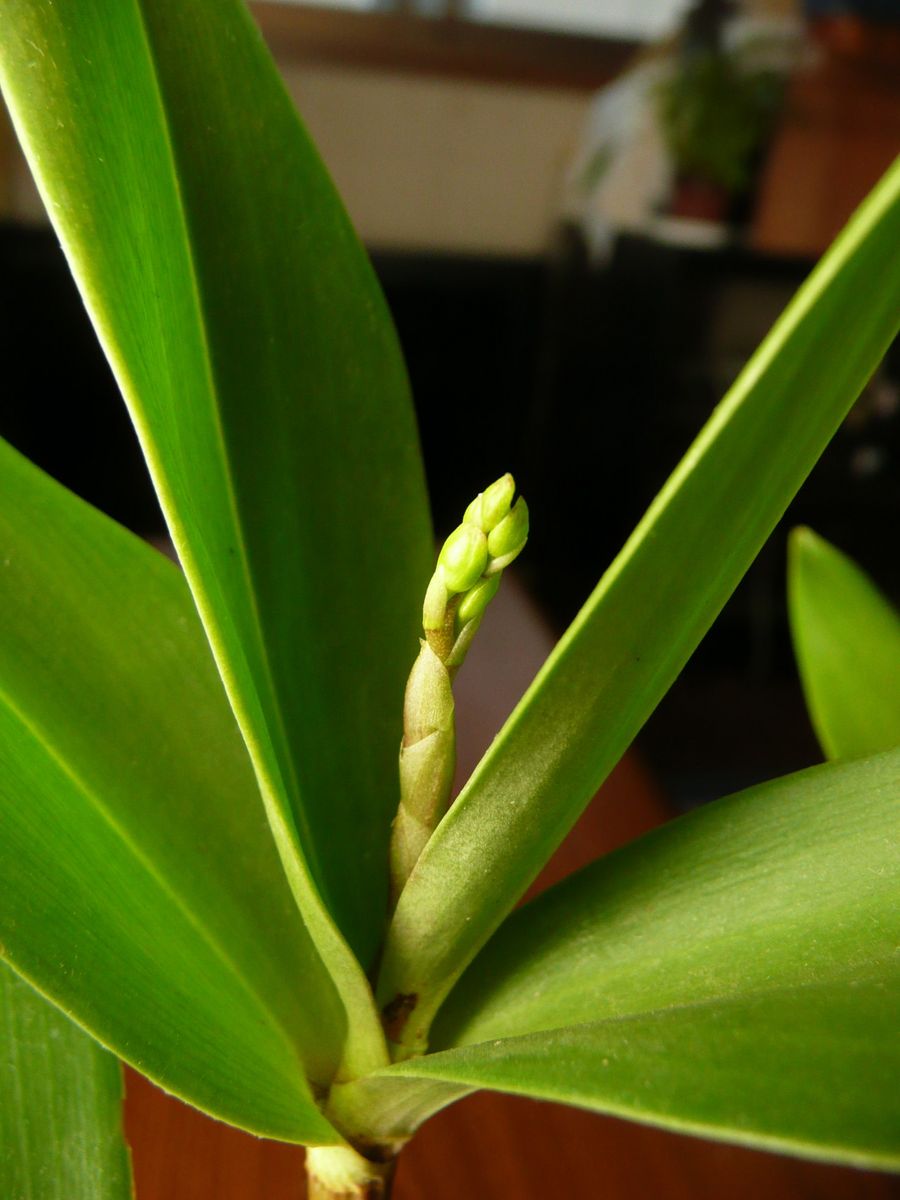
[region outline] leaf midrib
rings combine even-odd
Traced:
[[[150,70],[179,214],[179,226],[190,282],[191,296],[200,343],[208,406],[212,418],[241,571],[269,696],[275,699],[276,693],[268,646],[264,636],[257,595],[250,569],[244,528],[239,514],[231,464],[216,396],[216,379],[186,208],[166,104],[159,81],[159,74],[141,0],[133,1]],[[259,773],[269,779],[270,787],[275,795],[286,789],[272,787],[271,772],[265,767],[258,738],[248,717],[228,664],[215,614],[209,607],[202,586],[193,587],[192,592],[196,606],[203,614],[203,622],[224,687],[239,724],[245,743]],[[304,806],[285,805],[296,831],[296,841],[292,840],[291,851],[312,881],[321,879],[321,870],[314,870],[312,864],[316,859],[315,845]],[[281,708],[276,701],[272,707],[286,762],[282,761],[270,739],[270,748],[281,771],[286,764],[295,797],[301,794]],[[167,496],[167,517],[177,535],[179,558],[194,564],[194,556],[159,468],[154,473],[161,491]],[[148,463],[158,465],[151,438],[142,435],[141,441]],[[135,423],[144,433],[142,415],[137,410],[134,414]],[[195,566],[191,574],[199,580],[200,573]]]
[[[659,1106],[645,1106],[612,1100],[603,1100],[602,1112],[671,1130],[702,1135],[715,1140],[758,1149],[762,1147],[794,1153],[805,1152],[807,1157],[822,1158],[822,1143],[805,1138],[785,1136],[769,1131],[756,1134],[736,1128],[697,1120],[684,1119]],[[534,1098],[535,1090],[530,1085],[509,1081],[487,1084],[463,1082],[435,1074],[403,1070],[415,1063],[415,1058],[406,1064],[396,1064],[372,1078],[387,1081],[403,1079],[409,1081],[444,1082],[449,1087],[467,1087],[468,1091],[489,1090]],[[720,1001],[714,999],[700,1003],[668,1006],[645,1014],[639,1013],[598,1022],[588,1022],[541,1031],[520,1038],[500,1039],[447,1050],[435,1057],[472,1050],[481,1045],[492,1045],[499,1041],[514,1043],[543,1033],[564,1032],[603,1025],[615,1025],[673,1011],[697,1009],[715,1005]],[[900,1161],[900,1154],[862,1152],[855,1144],[831,1138],[827,1146],[840,1148],[843,1162],[869,1167],[876,1165],[895,1167]],[[558,1087],[542,1093],[543,1098],[566,1104],[579,1104]],[[764,989],[756,995],[768,995],[825,985],[810,983],[797,987]],[[602,1106],[579,1093],[582,1103],[595,1110]],[[452,1066],[446,1074],[453,1077]]]
[[[582,974],[567,980],[565,967],[558,964],[551,967],[553,981],[561,980],[555,987],[551,981],[549,1002],[559,1009],[580,998],[587,990],[627,985],[633,977],[650,974],[653,979],[654,970],[665,973],[666,968],[660,965],[659,948],[651,948],[627,960],[607,963],[604,968],[604,977],[596,976],[587,981]],[[703,945],[726,950],[731,943],[743,945],[749,940],[757,943],[775,928],[775,921],[764,919],[709,936]],[[846,901],[822,905],[814,910],[811,902],[807,904],[802,916],[839,917],[857,916],[853,909],[848,910]],[[744,987],[739,980],[715,993],[713,1000],[754,993],[765,988],[754,985]],[[670,1006],[663,1005],[647,1010],[639,1008],[599,1018],[592,1022],[577,1021],[572,1024],[594,1023],[601,1020],[613,1020],[663,1010]],[[515,982],[511,979],[505,985],[504,992],[514,1001],[516,993],[532,991],[533,983],[527,980]],[[485,1005],[489,1025],[493,1027],[502,1020],[502,1005],[496,1001]],[[693,973],[701,973],[707,965],[702,955],[697,959],[688,961],[688,969]],[[698,942],[686,937],[678,948],[688,955],[697,948]],[[541,1032],[558,1026],[537,1026],[529,1032]],[[875,960],[867,957],[856,961],[862,967]],[[459,1045],[475,1045],[476,1041],[467,1041]],[[479,1042],[493,1039],[479,1038]]]
[[[196,932],[251,1000],[254,1008],[263,1015],[266,1024],[274,1030],[301,1065],[301,1075],[305,1078],[305,1071],[302,1067],[302,1050],[281,1020],[268,1006],[262,996],[217,937],[186,902],[177,889],[131,837],[88,783],[53,744],[43,729],[29,718],[11,699],[6,691],[0,688],[0,701],[55,765],[75,787],[176,908],[180,914]]]
[[[884,960],[877,957],[867,957],[855,964],[852,974],[839,973],[815,979],[801,980],[791,983],[724,990],[703,998],[691,1001],[679,1001],[637,1009],[591,1021],[577,1021],[569,1024],[541,1026],[518,1034],[488,1038],[442,1048],[425,1057],[439,1057],[444,1054],[463,1053],[485,1046],[495,1046],[499,1043],[511,1044],[548,1034],[569,1032],[580,1029],[589,1029],[659,1018],[678,1012],[695,1011],[731,1004],[746,999],[757,999],[820,989],[845,984],[849,986],[861,978],[864,983],[869,979],[867,968],[883,965]],[[403,1064],[396,1064],[380,1075],[402,1074]]]
[[[284,754],[279,755],[267,731],[267,739],[278,776],[273,779],[227,663],[214,614],[203,600],[203,587],[191,587],[227,694],[259,780],[261,792],[276,810],[278,820],[269,822],[279,852],[287,845],[292,871],[282,864],[291,891],[315,947],[345,1009],[347,1024],[344,1057],[348,1070],[388,1057],[373,997],[362,967],[322,896],[323,875],[309,864],[316,861],[315,843],[301,798],[301,791],[277,694],[250,569],[243,528],[239,519],[230,461],[219,410],[215,402],[215,373],[203,313],[202,300],[170,124],[141,0],[133,0],[153,83],[174,184],[181,234],[191,282],[191,293],[203,354],[203,364],[232,518],[239,549],[239,558],[271,704],[263,711],[257,687],[253,688],[262,718],[269,720],[271,706]],[[166,488],[161,489],[168,510],[176,511]],[[147,463],[156,463],[147,438]],[[286,759],[289,780],[284,780],[282,758]],[[195,563],[188,548],[183,561]],[[290,804],[290,794],[297,798],[297,805]],[[288,793],[286,783],[293,785],[293,793]],[[306,835],[302,839],[298,821]]]
[[[511,1048],[544,1034],[563,1033],[606,1026],[624,1025],[680,1011],[698,1011],[732,1003],[741,997],[758,998],[852,984],[854,977],[835,977],[829,979],[755,989],[736,995],[721,995],[694,1002],[673,1004],[602,1020],[555,1027],[509,1038],[497,1038],[448,1049],[395,1065],[372,1076],[372,1083],[393,1084],[418,1082],[443,1083],[448,1087],[466,1087],[469,1092],[485,1089],[533,1097],[536,1089],[525,1082],[479,1083],[458,1079],[452,1064],[453,1055],[463,1056],[480,1048],[494,1048],[500,1043]],[[580,1092],[577,1099],[557,1087],[540,1092],[543,1098],[569,1104],[581,1103],[592,1109],[658,1126],[757,1148],[761,1146],[821,1157],[822,1143],[807,1138],[782,1136],[770,1131],[755,1133],[698,1120],[686,1120],[658,1105],[646,1106],[605,1099],[601,1105]],[[840,1148],[843,1161],[864,1166],[895,1166],[900,1159],[898,1154],[860,1150],[857,1145],[831,1138],[827,1145]],[[445,1075],[428,1069],[418,1073],[414,1068],[417,1061],[425,1065],[429,1058],[449,1060]],[[881,966],[881,959],[867,959],[869,965]],[[464,1061],[461,1069],[478,1070]]]
[[[881,959],[867,958],[857,963],[855,970],[850,975],[838,972],[815,979],[798,979],[796,983],[771,984],[748,988],[721,991],[702,1000],[674,1001],[669,1004],[657,1004],[652,1008],[638,1008],[629,1013],[620,1013],[616,1016],[606,1016],[595,1021],[576,1021],[569,1025],[553,1025],[509,1038],[494,1038],[493,1041],[514,1042],[520,1038],[534,1037],[542,1033],[562,1033],[584,1027],[594,1028],[603,1025],[624,1025],[631,1021],[653,1020],[675,1013],[690,1012],[723,1006],[745,1000],[754,1000],[782,995],[791,995],[795,992],[815,991],[837,985],[858,982],[860,972],[864,982],[867,977],[864,968],[881,964]],[[474,1042],[457,1049],[474,1049],[474,1045],[484,1045],[488,1043]]]

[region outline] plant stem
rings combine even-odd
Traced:
[[[366,1158],[350,1147],[310,1147],[306,1152],[307,1200],[389,1200],[396,1162],[395,1158],[383,1163]]]

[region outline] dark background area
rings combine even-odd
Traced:
[[[714,252],[678,249],[643,238],[621,238],[608,265],[591,267],[576,233],[563,230],[553,255],[543,260],[464,259],[426,255],[380,255],[374,259],[400,332],[416,399],[438,537],[452,529],[471,496],[508,468],[514,472],[532,510],[532,536],[519,570],[557,633],[568,623],[744,362],[810,268],[811,263],[732,250]],[[671,797],[683,807],[820,759],[805,713],[790,649],[785,602],[786,533],[793,524],[807,523],[856,558],[894,599],[900,599],[900,562],[896,553],[900,506],[900,407],[896,400],[900,361],[895,347],[685,671],[638,739],[639,750]],[[0,418],[0,434],[67,486],[142,536],[162,537],[164,526],[130,422],[52,233],[10,225],[0,228],[0,345],[9,387]]]

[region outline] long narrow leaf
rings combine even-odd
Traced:
[[[162,503],[260,781],[282,858],[304,916],[354,1017],[347,1060],[357,1069],[381,1060],[383,1047],[365,979],[335,924],[367,963],[382,933],[389,823],[396,806],[396,758],[403,693],[431,551],[426,501],[406,378],[391,325],[372,271],[241,0],[2,0],[0,72],[10,109],[51,215],[137,426]]]
[[[894,850],[900,838],[900,749],[859,762],[822,766],[751,789],[682,818],[597,862],[516,912],[498,932],[450,995],[434,1028],[437,1052],[351,1085],[341,1099],[347,1109],[364,1104],[385,1121],[384,1135],[401,1135],[466,1088],[487,1087],[564,1101],[680,1129],[842,1161],[881,1164],[900,1163],[900,1113],[896,1085],[900,1054],[895,1022],[900,1000],[900,870]]]
[[[335,1139],[311,1100],[304,1076],[326,1084],[340,1061],[344,1029],[341,1005],[296,910],[279,862],[250,765],[183,578],[169,561],[65,491],[0,442],[0,783],[0,952],[26,977],[122,1057],[185,1100],[254,1131],[300,1140]]]
[[[891,1168],[900,1166],[900,1105],[896,1083],[900,1066],[900,1042],[895,1035],[900,986],[896,970],[881,962],[867,975],[800,988],[777,989],[623,1019],[605,1021],[464,1048],[411,1060],[389,1070],[379,1080],[400,1085],[415,1079],[427,1084],[423,1096],[435,1102],[434,1081],[447,1082],[444,1104],[466,1087],[488,1088],[562,1102],[673,1129],[757,1147],[855,1165]]]
[[[119,1062],[49,1004],[5,966],[0,963],[0,1194],[8,1200],[132,1200],[130,1165],[122,1130],[122,1076]]]
[[[793,641],[810,713],[824,752],[831,758],[860,756],[900,745],[900,616],[866,576],[850,559],[806,528],[792,533],[789,556],[789,608]]]
[[[740,579],[873,370],[900,323],[900,161],[875,190],[789,306],[695,442],[495,740],[423,854],[398,905],[388,941],[379,988],[380,1003],[415,1011],[413,1022],[400,1037],[419,1046],[433,1014],[459,974],[506,915],[663,696]]]

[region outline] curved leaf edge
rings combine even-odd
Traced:
[[[865,829],[859,826],[859,805],[852,791],[855,782],[876,792],[875,810],[867,815],[867,828],[881,838],[886,816],[896,814],[894,791],[900,778],[900,749],[896,748],[834,762],[819,763],[745,788],[676,816],[585,865],[517,908],[506,919],[447,996],[434,1025],[433,1053],[489,1042],[498,1037],[526,1036],[539,1030],[585,1023],[577,1018],[541,1020],[532,1027],[503,1031],[503,1004],[495,1001],[499,979],[502,999],[507,970],[515,979],[517,963],[528,972],[529,961],[547,963],[541,956],[548,940],[558,956],[560,946],[583,954],[583,942],[566,943],[567,921],[577,928],[587,920],[583,904],[593,913],[601,895],[606,912],[610,903],[616,910],[616,922],[639,928],[656,905],[666,908],[666,891],[687,875],[687,864],[704,858],[711,875],[701,876],[707,903],[716,903],[718,884],[727,882],[735,865],[730,855],[748,841],[757,822],[769,825],[781,810],[795,812],[805,801],[794,789],[809,788],[808,804],[833,827],[836,797],[855,823],[855,836],[863,837]],[[793,859],[766,860],[766,884],[757,888],[771,894],[773,883],[790,880]],[[513,934],[519,953],[510,958],[490,956]],[[621,1019],[654,1011],[641,1005],[606,1015],[603,1019]],[[756,988],[735,986],[715,994],[720,1001],[748,994]],[[659,957],[659,947],[630,962],[635,970]],[[533,974],[516,980],[516,989],[528,994],[537,980]],[[648,883],[637,882],[645,858],[654,864]],[[852,971],[864,961],[864,955],[842,965]],[[666,1007],[700,1002],[699,998],[674,1002]],[[727,926],[717,928],[716,937],[730,934]],[[809,840],[802,847],[808,869]],[[819,803],[823,794],[829,795],[829,805]],[[637,913],[637,921],[629,921],[628,912]],[[829,787],[840,789],[835,797],[829,794]],[[484,1028],[485,1007],[491,1013]],[[777,919],[770,909],[767,920]],[[817,903],[817,913],[827,911]],[[474,1021],[476,1032],[468,1032]]]
[[[308,930],[348,1012],[343,1068],[350,1073],[372,1070],[388,1058],[379,1018],[363,969],[330,910],[310,854],[314,844],[309,832],[299,829],[297,808],[287,800],[290,788],[278,785],[279,771],[272,764],[228,653],[228,640],[208,591],[206,577],[169,484],[163,458],[157,448],[136,387],[131,387],[128,366],[116,350],[112,331],[104,339],[100,326],[101,303],[90,307],[98,337],[121,385],[147,463],[229,701],[252,762],[285,875]],[[202,335],[209,390],[215,393],[214,368],[208,340],[191,227],[179,177],[179,164],[172,132],[169,103],[162,86],[155,50],[142,0],[133,0],[147,55],[168,150],[183,235],[185,259],[189,267],[198,328]],[[233,468],[219,414],[213,405],[241,564],[251,599],[256,638],[270,689],[274,689],[270,652],[258,610],[243,527],[236,504]],[[246,8],[240,4],[238,11],[244,35],[254,42],[257,51],[269,56],[262,34]],[[282,712],[276,705],[275,718],[281,738],[286,738]],[[295,109],[286,87],[275,71],[284,102]],[[292,790],[297,791],[293,761],[288,757]],[[270,746],[275,760],[279,759],[274,746]]]
[[[108,314],[102,287],[96,283],[89,252],[78,235],[70,236],[64,216],[56,227],[60,243],[91,319],[98,339],[126,403],[209,644],[227,696],[251,760],[287,880],[311,936],[348,1012],[343,1070],[350,1076],[378,1069],[389,1060],[376,1006],[362,967],[330,911],[305,853],[292,807],[287,803],[247,702],[227,651],[228,640],[209,595],[205,573],[180,514],[160,456],[154,446],[149,420],[145,419],[133,370],[119,349],[114,326]],[[145,0],[130,0],[142,41],[157,106],[156,115],[165,136],[175,198],[184,237],[184,249],[194,287],[195,317],[206,338],[195,262],[179,179],[168,108],[163,94],[144,10]],[[26,104],[19,104],[20,91],[0,56],[0,78],[11,122],[26,155],[47,213],[58,214],[60,207],[54,200],[52,166],[46,168],[39,150],[32,150]],[[261,33],[244,5],[237,6],[245,30],[267,54]],[[205,365],[212,370],[208,351]]]
[[[464,970],[512,908],[512,901],[474,948],[471,940],[456,935],[465,947],[450,968],[441,961],[436,968],[427,962],[425,976],[420,968],[422,936],[418,916],[420,890],[427,896],[430,879],[449,845],[455,855],[470,847],[458,830],[471,823],[470,812],[504,767],[509,745],[559,670],[596,610],[626,572],[645,542],[654,537],[657,518],[669,508],[696,464],[714,447],[721,431],[733,423],[747,395],[754,388],[825,291],[830,280],[851,263],[859,243],[883,222],[900,212],[900,161],[898,157],[858,208],[826,254],[810,274],[673,471],[501,729],[432,836],[399,900],[390,929],[377,990],[379,1002],[386,1005],[402,995],[417,991],[425,1002],[419,1009],[430,1022]],[[585,798],[585,804],[627,747],[625,742],[608,758],[606,774],[594,781]],[[518,879],[517,895],[521,895],[530,880]],[[571,821],[558,831],[557,845],[571,826]],[[883,337],[883,354],[892,338]]]
[[[824,1144],[768,1132],[755,1133],[673,1115],[662,1110],[615,1101],[569,1098],[527,1085],[474,1083],[460,1063],[487,1048],[495,1052],[538,1044],[542,1037],[560,1033],[570,1034],[605,1027],[620,1026],[687,1011],[715,1010],[720,1004],[762,997],[796,989],[775,987],[708,999],[696,1004],[677,1005],[579,1025],[552,1028],[528,1034],[445,1050],[397,1063],[358,1082],[379,1098],[386,1112],[391,1112],[391,1094],[401,1081],[427,1084],[417,1100],[412,1092],[402,1108],[416,1121],[406,1136],[436,1112],[475,1091],[484,1090],[566,1105],[658,1128],[728,1144],[824,1162],[900,1173],[900,1136],[895,1153],[863,1151],[856,1146],[831,1142]],[[443,1083],[447,1089],[443,1094],[434,1091],[434,1083]]]
[[[861,754],[891,748],[881,743],[873,744],[864,751],[852,733],[836,726],[822,691],[814,663],[810,661],[805,628],[808,615],[806,608],[806,573],[817,564],[824,564],[828,570],[842,572],[854,583],[870,608],[867,616],[874,615],[884,631],[884,626],[897,628],[897,645],[900,645],[900,614],[887,596],[869,575],[853,558],[807,525],[798,525],[791,530],[788,539],[787,564],[787,589],[789,626],[797,672],[800,678],[809,719],[819,743],[829,760],[848,760]],[[900,746],[899,734],[895,745]],[[848,746],[847,736],[853,744]]]
[[[171,1096],[187,1106],[213,1119],[261,1138],[298,1145],[346,1145],[346,1141],[316,1105],[311,1108],[316,1114],[314,1124],[306,1134],[300,1129],[294,1134],[262,1122],[248,1121],[214,1104],[204,1104],[174,1088],[153,1069],[148,1067],[126,1049],[112,1045],[69,1010],[62,1001],[45,988],[6,953],[5,947],[0,946],[0,959],[37,994],[106,1051],[147,1079],[164,1094]],[[306,1082],[302,1075],[297,1073],[305,1086]]]

